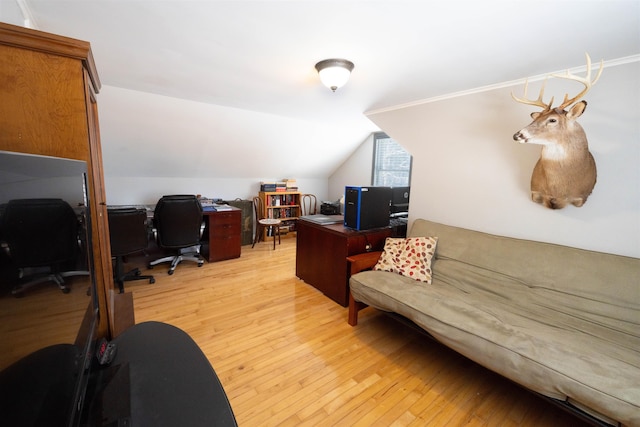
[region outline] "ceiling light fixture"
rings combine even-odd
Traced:
[[[344,59],[327,59],[317,63],[315,67],[319,74],[320,79],[324,85],[331,89],[334,92],[348,81],[350,74],[354,67],[353,63]]]

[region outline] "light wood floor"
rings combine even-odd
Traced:
[[[289,237],[274,251],[269,243],[260,243],[253,248],[244,245],[240,259],[207,264],[200,268],[189,262],[182,263],[172,276],[167,275],[165,265],[156,266],[152,271],[157,283],[126,282],[126,290],[134,294],[136,323],[150,320],[163,321],[179,327],[188,332],[204,351],[220,378],[240,426],[453,426],[462,425],[485,426],[582,426],[581,422],[539,398],[372,309],[361,312],[360,324],[354,328],[347,325],[347,310],[295,277],[295,239]]]

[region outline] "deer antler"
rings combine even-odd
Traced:
[[[564,109],[575,102],[581,98],[590,90],[591,86],[595,84],[601,76],[603,69],[603,62],[601,59],[599,71],[597,75],[593,81],[591,81],[591,59],[587,52],[586,54],[587,66],[587,74],[584,78],[571,74],[568,69],[565,74],[552,74],[553,77],[563,78],[575,81],[582,83],[585,87],[579,94],[569,100],[569,94],[565,94],[562,104],[557,108]]]
[[[545,104],[543,100],[544,92],[547,80],[546,77],[540,90],[539,95],[537,100],[530,100],[526,99],[527,95],[528,85],[528,80],[529,79],[525,80],[525,84],[523,98],[519,98],[515,96],[512,91],[511,94],[512,98],[516,101],[523,104],[537,106],[543,108],[543,112],[544,111],[550,110],[552,103],[553,105],[554,98],[552,97],[549,103]]]

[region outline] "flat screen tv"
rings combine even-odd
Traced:
[[[410,186],[404,186],[400,187],[391,187],[391,215],[394,216],[404,215],[408,215],[409,206],[410,190]]]
[[[15,426],[79,426],[94,352],[99,311],[92,265],[89,204],[86,163],[82,161],[0,151],[0,424]],[[48,198],[63,199],[73,208],[78,220],[78,252],[77,267],[80,274],[64,279],[65,293],[54,282],[45,281],[14,295],[12,291],[28,276],[40,272],[36,269],[18,268],[12,258],[11,247],[3,237],[4,224],[1,218],[10,200]],[[43,276],[47,273],[46,268],[41,267]]]

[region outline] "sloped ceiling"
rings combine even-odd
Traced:
[[[205,173],[191,159],[181,162],[183,153],[199,153],[203,134],[192,130],[205,120],[175,126],[160,114],[148,130],[131,129],[131,112],[122,107],[122,94],[134,91],[180,100],[168,102],[169,108],[193,110],[216,121],[215,109],[225,108],[228,113],[239,111],[238,122],[224,118],[224,133],[233,134],[233,141],[215,142],[224,145],[227,167],[217,169],[223,175],[242,168],[239,160],[259,152],[262,161],[251,164],[251,176],[268,176],[274,172],[267,165],[290,164],[289,171],[275,176],[328,176],[376,127],[364,113],[582,65],[585,51],[595,60],[610,60],[640,54],[640,1],[603,1],[397,1],[332,1],[316,0],[284,1],[95,0],[75,1],[49,0],[16,0],[36,29],[90,41],[108,103],[100,107],[106,173],[126,175],[136,163],[125,161],[116,166],[106,161],[124,149],[134,159],[153,149],[164,152],[172,161],[164,165],[166,174]],[[319,83],[314,63],[331,57],[347,58],[356,64],[349,83],[334,93]],[[170,171],[182,163],[192,165],[183,171]],[[176,148],[175,132],[183,136]],[[158,171],[136,172],[150,176]]]

